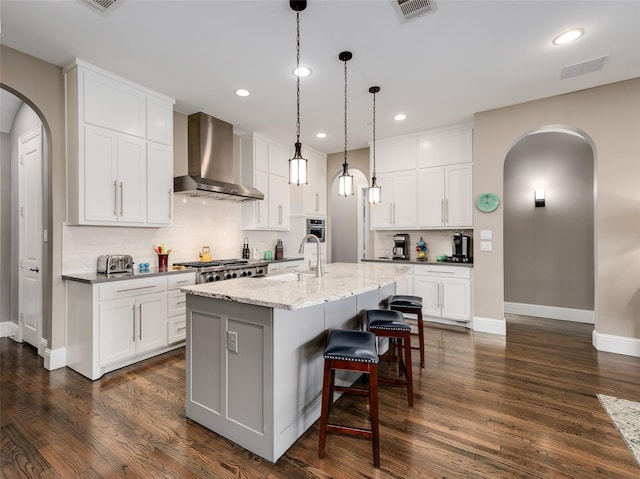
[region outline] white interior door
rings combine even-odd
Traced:
[[[19,180],[20,184],[19,203],[20,236],[19,245],[20,268],[19,277],[19,338],[39,349],[42,327],[42,258],[43,231],[42,222],[42,127],[40,126],[19,137]]]

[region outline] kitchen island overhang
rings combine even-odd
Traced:
[[[320,417],[320,399],[322,390],[323,356],[326,332],[331,329],[360,329],[363,310],[378,308],[395,290],[395,281],[407,272],[405,267],[392,268],[370,264],[336,264],[326,265],[326,275],[321,278],[310,277],[302,281],[280,281],[269,278],[254,278],[194,286],[182,289],[187,293],[187,331],[186,416],[273,463]],[[352,383],[358,376],[346,375],[339,378],[346,383]]]

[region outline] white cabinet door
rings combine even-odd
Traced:
[[[268,218],[269,229],[276,230],[289,230],[289,187],[287,178],[274,175],[269,175],[268,182],[269,185]]]
[[[136,322],[135,299],[129,298],[123,298],[99,303],[99,322],[100,366],[106,365],[130,358],[135,355],[136,349],[135,339],[136,335]]]
[[[416,211],[417,207],[416,202],[416,178],[415,171],[407,172],[395,173],[393,180],[394,216],[394,227],[411,228],[415,227],[416,223]]]
[[[416,138],[401,138],[377,142],[376,147],[376,173],[387,173],[405,170],[415,170],[416,166],[417,148],[417,142]],[[373,153],[371,149],[371,171],[373,171]]]
[[[156,294],[140,297],[136,302],[136,311],[137,315],[136,328],[136,353],[138,354],[162,347],[167,344],[167,317],[166,294]]]
[[[448,279],[442,281],[441,314],[443,318],[459,321],[470,321],[471,317],[470,290],[470,281],[462,279]]]
[[[92,126],[86,126],[84,140],[84,180],[79,178],[80,184],[84,184],[84,216],[83,221],[94,222],[117,222],[118,200],[118,134],[112,131]]]
[[[422,297],[423,309],[422,307],[423,315],[428,316],[439,317],[441,316],[440,295],[440,279],[433,277],[416,275],[414,278],[414,287],[415,295]]]
[[[260,138],[253,138],[253,159],[255,170],[256,170],[268,173],[269,171],[269,147],[268,143],[264,140]]]
[[[418,170],[418,227],[471,227],[473,222],[472,177],[472,165],[468,163],[443,167],[425,168]]]
[[[164,145],[150,142],[147,146],[147,223],[161,226],[171,225],[172,221],[173,195],[173,164],[171,147]]]
[[[146,220],[146,146],[144,140],[124,135],[119,135],[118,140],[118,221],[125,223],[135,223],[144,224]]]
[[[145,111],[146,107],[145,94],[121,82],[92,71],[82,70],[83,80],[79,85],[83,92],[82,96],[84,103],[84,122],[105,127],[109,129],[142,138],[145,134]]]
[[[472,173],[472,165],[468,163],[466,164],[457,165],[447,167],[445,171],[445,214],[446,226],[453,227],[471,227],[473,223]]]
[[[416,177],[414,171],[406,172],[387,173],[378,175],[378,183],[382,190],[382,203],[370,206],[370,222],[372,228],[414,228],[416,223],[416,211],[417,207],[416,200]]]
[[[269,173],[275,175],[286,178],[288,181],[288,173],[289,149],[274,143],[268,143]]]
[[[472,131],[471,127],[465,127],[463,128],[453,128],[436,131],[431,132],[419,138],[418,143],[418,167],[427,167],[440,166],[470,162],[472,161]]]
[[[147,140],[167,145],[173,145],[173,105],[169,102],[160,98],[152,96],[147,96],[147,109],[146,134]]]

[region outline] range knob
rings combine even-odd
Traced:
[[[214,281],[214,277],[211,275],[209,275],[206,280],[208,282],[212,282]]]
[[[221,276],[219,275],[215,275],[214,278],[215,281],[217,281],[221,280]]]
[[[234,272],[232,275],[232,278],[236,278],[237,276],[238,275]]]
[[[256,274],[261,275],[263,274],[263,269],[261,268],[257,268],[256,273]]]
[[[249,274],[245,271],[242,271],[241,276],[243,277],[245,277]]]
[[[225,279],[230,279],[232,278],[232,274],[231,273],[227,273],[224,275]]]
[[[252,275],[252,271],[250,271],[246,272],[247,277],[248,276],[251,276]]]

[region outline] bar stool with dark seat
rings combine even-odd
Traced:
[[[416,316],[419,341],[419,346],[412,346],[411,349],[416,349],[420,351],[420,367],[425,368],[424,331],[423,319],[422,314],[422,298],[418,296],[404,295],[394,295],[389,298],[388,303],[389,309],[403,313],[403,315],[407,314]],[[414,318],[406,318],[410,320]],[[413,331],[411,335],[415,335]]]
[[[324,353],[324,369],[318,455],[321,459],[325,456],[326,433],[339,433],[351,436],[371,438],[372,440],[374,466],[379,468],[380,462],[378,407],[378,356],[376,348],[375,334],[366,331],[350,330],[331,330]],[[333,391],[369,396],[371,430],[329,423],[328,419],[333,400]],[[367,388],[335,385],[335,370],[355,371],[368,375]]]
[[[366,311],[368,330],[377,336],[389,338],[391,341],[389,345],[389,351],[383,355],[379,355],[380,360],[394,361],[398,363],[401,375],[403,375],[405,379],[378,378],[378,384],[384,384],[407,385],[408,406],[413,406],[413,389],[412,372],[411,349],[411,328],[404,319],[401,312],[385,309],[380,310],[370,310]],[[397,347],[397,352],[393,350]]]

